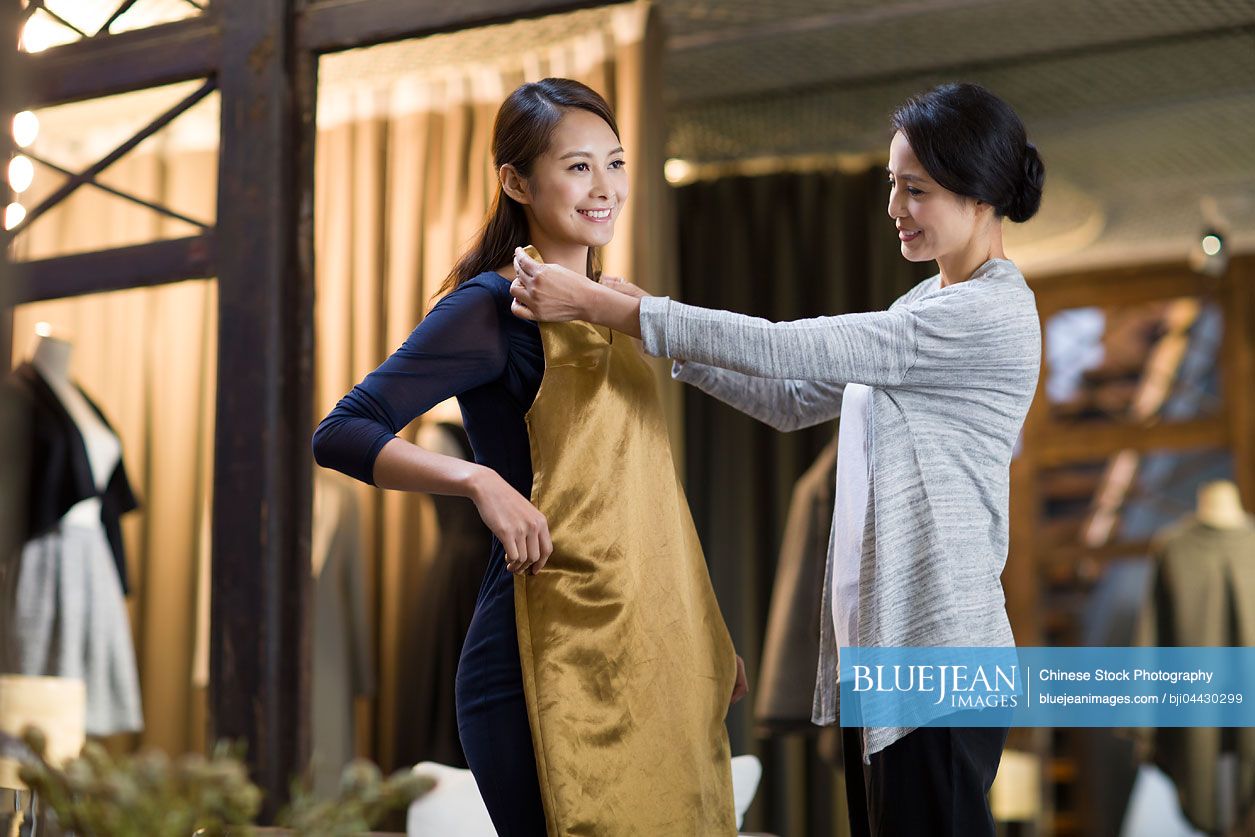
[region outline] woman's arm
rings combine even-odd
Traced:
[[[576,320],[599,324],[636,338],[641,338],[639,310],[640,289],[630,285],[614,291],[615,280],[606,278],[604,286],[560,265],[535,262],[520,248],[515,249],[516,278],[511,287],[513,313],[523,319],[547,322],[562,322]]]
[[[1040,359],[1040,327],[1033,295],[1020,277],[1003,276],[996,282],[964,282],[936,296],[897,305],[889,311],[850,314],[781,322],[681,304],[665,297],[627,298],[556,265],[541,266],[524,256],[515,259],[521,273],[511,291],[530,319],[553,320],[581,319],[640,336],[648,354],[705,364],[761,378],[861,384],[883,388],[906,386],[1017,391],[1036,381]]]
[[[888,386],[900,384],[914,360],[915,346],[912,318],[903,308],[871,314],[855,314],[779,323],[732,313],[683,305],[661,296],[636,298],[599,285],[559,265],[535,263],[520,248],[515,255],[517,277],[511,288],[516,316],[543,321],[585,320],[642,338],[647,353],[724,368],[755,377]]]
[[[426,317],[398,350],[347,394],[319,425],[312,439],[313,455],[320,466],[335,469],[359,480],[383,488],[470,497],[475,503],[485,523],[504,545],[511,572],[542,569],[552,548],[544,516],[496,472],[480,465],[428,451],[394,435],[439,402],[493,380],[503,371],[507,354],[496,301],[487,289],[472,285],[446,297]]]
[[[807,381],[759,378],[694,362],[676,362],[672,374],[675,379],[694,386],[740,411],[782,432],[790,432],[839,418],[845,384],[822,383]]]
[[[693,362],[677,362],[673,369],[673,377],[698,388],[777,430],[788,432],[834,419],[839,416],[844,384],[821,383],[798,380],[781,380],[756,377]],[[592,283],[580,280],[571,284],[576,301],[571,307],[573,314],[586,315],[589,320],[629,334],[639,334],[639,304],[632,304],[647,296],[641,289],[616,277],[602,277],[601,285],[614,291],[614,296],[609,296],[591,291]],[[513,309],[519,316],[531,319],[532,312],[519,299],[532,296],[523,290],[517,293]],[[546,314],[554,315],[554,311],[546,308]],[[626,297],[627,302],[614,297]]]
[[[311,441],[317,464],[340,471],[365,483],[382,487],[424,491],[456,488],[452,475],[421,477],[415,469],[397,465],[394,441],[399,430],[443,400],[492,380],[504,369],[506,352],[495,301],[486,287],[468,287],[446,297],[422,321],[397,350],[348,393],[320,423]],[[377,461],[385,445],[393,448],[381,470],[382,485],[376,479]],[[429,464],[436,460],[414,459],[411,464]]]

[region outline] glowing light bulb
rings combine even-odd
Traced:
[[[25,192],[30,187],[34,177],[34,167],[30,159],[23,155],[17,155],[10,161],[8,169],[8,178],[11,188],[18,194]]]
[[[1202,239],[1201,244],[1204,253],[1209,256],[1215,256],[1222,250],[1222,242],[1220,238],[1213,234],[1209,234]]]
[[[34,142],[39,132],[39,120],[32,111],[23,111],[15,115],[13,119],[13,137],[17,147],[26,148]]]
[[[671,183],[677,183],[682,181],[691,175],[693,168],[689,162],[682,159],[672,158],[666,161],[664,165],[664,175],[667,181]]]
[[[8,205],[5,211],[5,230],[11,230],[21,223],[26,215],[26,209],[19,203],[15,202]]]

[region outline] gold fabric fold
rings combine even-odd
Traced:
[[[735,678],[735,653],[711,585],[705,561],[672,460],[664,416],[651,371],[630,339],[605,329],[578,322],[540,325],[547,367],[536,399],[527,416],[534,476],[531,500],[547,518],[555,550],[540,574],[515,578],[516,619],[525,691],[549,836],[732,835],[736,833],[728,740],[724,723]]]

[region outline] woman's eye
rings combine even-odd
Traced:
[[[917,188],[908,186],[907,189],[908,193],[912,196],[918,196],[923,194],[923,191]],[[892,176],[885,181],[892,188],[896,185]]]
[[[583,162],[572,165],[569,170],[576,171],[587,171],[589,168],[587,163],[581,163]]]
[[[624,160],[617,160],[611,163],[612,168],[624,168],[626,164]]]

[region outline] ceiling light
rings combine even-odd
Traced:
[[[1191,249],[1189,256],[1189,262],[1193,270],[1204,275],[1218,277],[1224,274],[1228,266],[1229,255],[1224,246],[1224,235],[1220,230],[1214,227],[1209,227],[1204,229],[1197,242]]]
[[[682,159],[674,158],[667,160],[664,165],[664,174],[667,181],[673,184],[685,181],[693,173],[693,167],[691,163]]]

